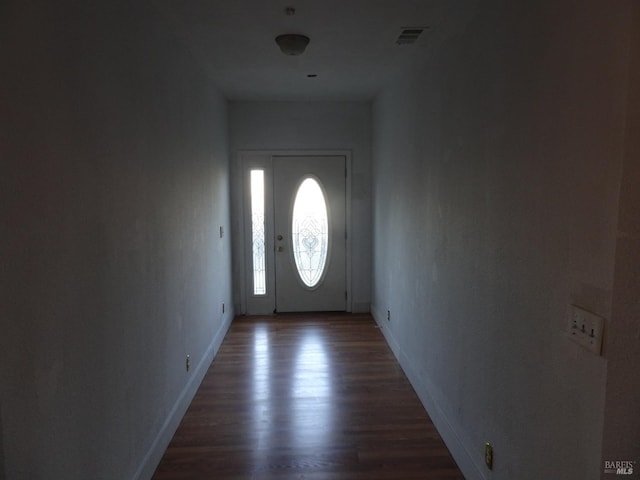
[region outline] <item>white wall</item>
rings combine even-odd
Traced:
[[[627,16],[633,23],[629,46],[629,63],[628,92],[626,104],[625,142],[623,171],[620,194],[619,217],[617,232],[616,257],[611,322],[605,345],[605,353],[608,364],[605,415],[605,426],[603,440],[603,461],[636,461],[635,468],[636,476],[640,467],[639,449],[640,442],[640,383],[637,376],[640,371],[640,304],[638,300],[640,291],[640,59],[640,2],[634,2],[633,13]]]
[[[240,309],[242,292],[241,285],[243,272],[242,213],[242,182],[239,162],[240,152],[253,150],[268,151],[350,150],[352,162],[351,178],[352,260],[352,311],[370,311],[371,217],[370,187],[371,177],[371,102],[230,102],[230,146],[232,154],[233,190],[232,204],[234,259],[234,287],[236,308]]]
[[[497,0],[481,2],[468,26],[428,55],[424,64],[386,89],[374,103],[373,189],[374,245],[372,311],[467,478],[536,480],[550,478],[583,480],[600,478],[607,361],[567,341],[564,334],[568,304],[575,303],[611,319],[618,202],[623,156],[631,2],[575,1],[510,2]],[[486,440],[495,445],[494,471],[485,468],[483,453]]]
[[[1,268],[0,403],[5,479],[115,479],[148,478],[189,401],[233,315],[232,308],[222,315],[221,302],[231,303],[230,238],[218,238],[219,225],[229,226],[229,192],[226,103],[152,9],[132,6],[131,2],[35,2],[4,3],[0,35],[4,71],[0,78],[1,127],[0,131]],[[191,355],[192,371],[185,370],[185,355]]]

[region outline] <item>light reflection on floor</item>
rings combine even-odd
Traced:
[[[330,358],[326,352],[326,341],[318,331],[312,329],[306,332],[294,361],[293,383],[291,387],[291,396],[293,400],[291,411],[292,431],[297,434],[292,443],[303,446],[323,444],[328,438],[328,434],[334,426],[333,412],[331,398],[332,394],[330,376],[332,376]]]
[[[256,440],[257,451],[261,451],[269,445],[270,437],[272,431],[273,417],[273,409],[271,393],[270,362],[271,364],[270,353],[269,334],[265,325],[260,325],[256,330],[254,339],[253,358],[254,363],[253,372],[253,416],[254,432]]]
[[[265,325],[260,325],[256,329],[253,341],[253,373],[252,382],[253,402],[251,418],[253,433],[257,447],[253,454],[256,460],[264,459],[270,445],[279,443],[273,440],[283,432],[290,432],[287,441],[293,448],[321,446],[330,441],[330,435],[335,427],[334,411],[331,399],[333,393],[331,383],[332,368],[326,340],[320,331],[312,327],[303,332],[297,350],[290,359],[280,358],[289,352],[278,350],[277,332],[269,331]],[[270,370],[271,365],[277,361],[279,365],[286,364],[285,372],[275,376]],[[275,392],[283,392],[276,399]]]
[[[154,475],[158,480],[197,479],[255,480],[383,480],[437,478],[463,479],[449,453],[370,316],[310,315],[281,315],[264,318],[236,319]]]

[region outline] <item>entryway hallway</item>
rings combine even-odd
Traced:
[[[154,475],[155,480],[182,479],[315,479],[319,480],[444,479],[464,479],[371,316],[366,314],[281,314],[277,316],[236,318]]]

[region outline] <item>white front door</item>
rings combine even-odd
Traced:
[[[346,311],[346,174],[344,156],[302,156],[298,157],[273,156],[273,186],[275,267],[275,310],[279,312],[320,311]]]

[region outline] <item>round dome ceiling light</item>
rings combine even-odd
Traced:
[[[282,52],[286,55],[291,55],[293,56],[302,54],[305,50],[310,41],[309,37],[303,35],[297,34],[284,34],[276,37],[275,40]]]

